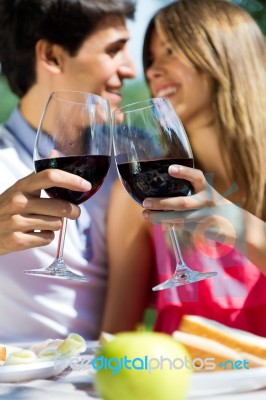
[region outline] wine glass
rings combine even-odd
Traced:
[[[37,133],[33,157],[36,173],[45,169],[60,169],[80,176],[90,182],[92,186],[91,190],[86,192],[74,191],[57,187],[46,189],[47,194],[51,197],[66,200],[75,204],[81,204],[94,195],[102,185],[110,166],[112,145],[111,128],[111,115],[108,101],[97,95],[78,91],[61,91],[52,93],[48,100],[41,119]],[[23,271],[28,274],[82,281],[88,281],[86,277],[77,274],[68,269],[63,259],[63,252],[65,236],[67,225],[67,220],[65,217],[60,231],[56,257],[52,264],[46,268]]]
[[[193,167],[193,154],[185,131],[169,100],[165,98],[154,98],[127,105],[117,109],[113,113],[112,124],[115,159],[120,179],[124,187],[134,200],[141,205],[146,197],[167,197],[186,196],[192,193],[193,189],[191,183],[183,179],[172,178],[168,173],[169,165],[176,164]],[[201,273],[190,269],[183,260],[178,240],[174,226],[169,224],[171,238],[176,260],[176,269],[172,278],[152,288],[155,291],[196,282],[214,276],[216,272]]]

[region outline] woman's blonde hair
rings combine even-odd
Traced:
[[[200,71],[207,72],[214,80],[214,105],[220,130],[219,140],[221,152],[225,162],[225,166],[233,179],[245,194],[244,207],[252,213],[266,221],[266,167],[265,163],[266,155],[266,47],[264,37],[258,26],[251,16],[243,9],[225,0],[179,0],[163,8],[154,16],[149,25],[145,36],[143,53],[144,71],[149,67],[149,48],[152,31],[156,28],[173,50],[183,57]]]

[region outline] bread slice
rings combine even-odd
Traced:
[[[191,316],[185,315],[182,320],[179,329],[173,333],[173,337],[187,348],[190,355],[190,360],[195,371],[220,371],[236,369],[247,369],[262,366],[266,366],[266,339],[240,330],[230,328],[224,325],[208,319],[196,316]]]
[[[197,316],[185,315],[182,319],[179,329],[180,331],[190,333],[205,338],[214,340],[240,353],[248,353],[266,361],[266,338],[259,336],[240,330],[231,328],[212,320]]]
[[[266,366],[266,361],[260,358],[244,352],[240,353],[216,341],[195,335],[178,331],[173,333],[174,339],[185,346],[190,355],[189,363],[190,367],[194,369],[195,372],[220,371],[226,371],[234,369],[248,369],[262,366]]]

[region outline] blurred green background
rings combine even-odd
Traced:
[[[1,67],[0,69],[0,122],[5,121],[8,117],[13,108],[17,103],[18,100],[14,94],[9,89],[6,79],[1,73]],[[123,91],[123,104],[136,101],[149,97],[149,94],[143,78],[142,74],[138,74],[138,78],[133,81],[126,82]],[[234,0],[232,1],[247,10],[256,19],[265,35],[266,33],[266,0]],[[150,12],[152,6],[152,14],[160,7],[172,1],[170,0],[145,0],[145,4],[141,3],[141,6],[149,7]],[[141,18],[134,24],[146,24],[151,15],[141,15]],[[132,41],[134,41],[134,31],[136,32],[137,27],[135,26],[133,30]],[[141,48],[139,47],[139,43],[137,43],[138,51],[141,52]]]
[[[0,78],[0,122],[2,122],[6,120],[14,106],[15,106],[17,102],[17,98],[16,97],[10,90],[7,82],[4,76],[1,73]]]

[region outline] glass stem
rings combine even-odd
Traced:
[[[171,224],[169,227],[171,228],[169,230],[174,252],[176,261],[176,271],[174,272],[178,272],[180,270],[188,269],[183,259],[179,243],[174,226],[174,225]]]
[[[67,228],[67,218],[63,218],[63,224],[60,230],[58,244],[56,258],[58,259],[62,259],[63,255],[64,246],[66,230]]]

